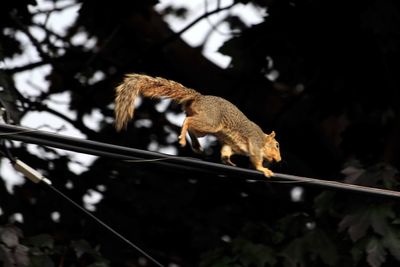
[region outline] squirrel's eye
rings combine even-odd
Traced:
[[[279,143],[274,144],[276,145],[276,148],[279,148]]]

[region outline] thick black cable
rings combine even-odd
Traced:
[[[192,158],[172,156],[159,153],[124,147],[95,141],[85,140],[42,131],[0,123],[0,133],[2,138],[58,148],[83,153],[126,160],[136,160],[141,159],[148,160],[152,159],[151,164],[163,165],[168,167],[184,169],[190,171],[196,171],[210,173],[220,176],[227,176],[231,179],[251,180],[265,182],[274,182],[278,180],[290,181],[332,189],[339,190],[362,193],[379,196],[400,198],[400,192],[386,189],[368,187],[364,186],[339,182],[279,173],[275,173],[272,179],[268,179],[260,172],[255,170],[236,167],[210,162]]]
[[[255,179],[264,180],[264,176],[260,176],[260,172],[253,170],[240,168],[201,160],[187,157],[180,157],[168,155],[160,153],[119,146],[100,142],[75,138],[47,132],[38,130],[34,131],[33,129],[5,124],[0,124],[0,135],[4,138],[58,148],[83,153],[100,156],[110,157],[118,159],[166,159],[158,162],[156,164],[171,166],[190,170],[194,170],[222,175],[243,175],[250,179],[253,175]]]
[[[154,258],[138,246],[126,238],[121,234],[115,230],[96,216],[84,208],[66,195],[62,192],[50,184],[46,183],[42,183],[52,190],[57,194],[66,200],[75,207],[102,226],[133,248],[151,261],[155,264],[160,267],[164,267],[164,265],[159,262]]]
[[[19,141],[51,147],[71,151],[98,156],[107,157],[116,159],[127,160],[128,162],[132,160],[137,161],[143,161],[144,156],[140,156],[139,150],[131,152],[133,151],[126,152],[115,149],[116,146],[112,145],[112,147],[99,147],[92,144],[98,142],[83,140],[86,145],[78,143],[79,144],[75,144],[67,142],[63,142],[59,140],[54,140],[46,135],[43,137],[23,135],[23,133],[30,133],[34,131],[22,131],[5,133],[1,133],[0,129],[0,136],[14,140]],[[144,155],[147,157],[144,161],[149,160],[150,163],[155,159],[158,161],[163,161],[157,164],[168,167],[192,170],[192,168],[183,165],[179,165],[174,163],[165,161],[174,158],[174,156],[164,155],[166,157],[159,157],[155,158],[154,159],[155,155]],[[91,142],[88,146],[86,142]],[[72,137],[67,137],[65,138],[69,139]],[[0,126],[1,129],[1,123]]]

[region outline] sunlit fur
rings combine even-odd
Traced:
[[[116,88],[115,109],[115,114],[116,120],[115,124],[117,131],[126,128],[128,121],[134,116],[134,103],[136,98],[139,94],[145,97],[156,98],[169,98],[182,105],[186,115],[179,137],[178,136],[180,146],[186,146],[186,135],[189,134],[193,150],[197,151],[201,151],[201,147],[197,138],[202,137],[207,134],[215,136],[221,144],[221,160],[225,163],[234,166],[236,165],[229,158],[235,154],[245,155],[249,157],[251,162],[256,169],[261,172],[267,177],[273,176],[273,172],[262,164],[264,160],[273,161],[281,161],[278,142],[275,139],[275,131],[268,135],[264,133],[260,127],[249,119],[233,104],[227,100],[217,96],[207,95],[203,95],[193,89],[188,88],[177,82],[159,77],[154,77],[138,74],[129,74],[120,85]]]
[[[264,157],[267,161],[271,162],[275,161],[277,162],[281,161],[280,149],[278,141],[276,141],[275,137],[275,133],[273,130],[272,133],[270,135],[266,135],[266,142],[264,146]]]

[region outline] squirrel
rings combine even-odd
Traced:
[[[181,146],[186,146],[186,133],[188,133],[191,140],[192,149],[196,152],[201,152],[201,147],[197,138],[202,137],[208,134],[215,136],[222,146],[221,151],[221,160],[226,164],[236,166],[229,158],[234,154],[239,154],[248,156],[256,169],[260,171],[267,177],[273,176],[273,172],[269,169],[263,166],[263,160],[280,162],[281,158],[279,144],[275,138],[275,133],[273,130],[269,135],[264,133],[258,125],[248,119],[235,105],[223,98],[217,96],[207,95],[203,95],[193,89],[188,88],[177,82],[159,77],[155,77],[139,74],[128,74],[120,85],[116,87],[115,106],[115,126],[118,131],[126,127],[129,120],[133,118],[134,114],[134,103],[139,93],[145,97],[156,98],[169,98],[182,105],[186,115],[179,137],[179,142]]]

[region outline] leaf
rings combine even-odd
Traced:
[[[350,252],[352,256],[353,262],[357,265],[363,257],[364,253],[363,254],[364,250],[362,246],[362,249],[356,242],[356,246],[355,244],[351,249]]]
[[[41,234],[29,238],[25,241],[25,245],[26,244],[29,246],[41,249],[45,248],[50,250],[54,249],[54,240],[52,236],[48,234]]]
[[[102,262],[98,262],[98,261],[92,264],[88,265],[88,267],[108,267],[109,265],[107,261]]]
[[[284,266],[292,267],[300,266],[304,266],[304,250],[305,248],[303,240],[299,238],[296,238],[285,247],[281,254],[284,258]]]
[[[2,267],[13,267],[14,263],[14,261],[9,249],[2,244],[0,244],[0,262]]]
[[[200,264],[198,265],[201,267],[217,267],[222,266],[220,267],[228,266],[232,266],[233,262],[233,259],[223,255],[226,254],[225,250],[220,248],[219,248],[212,250],[202,255]]]
[[[361,167],[357,166],[349,166],[342,170],[342,172],[346,177],[345,181],[349,183],[372,186],[379,185],[383,184],[384,188],[393,189],[399,184],[396,178],[398,171],[397,169],[390,165],[385,163],[377,163],[365,169]]]
[[[392,255],[398,260],[400,261],[400,241],[399,234],[396,233],[394,229],[391,229],[387,231],[383,238],[383,243],[384,247],[388,249],[391,254]]]
[[[276,252],[271,248],[265,245],[261,244],[256,244],[244,239],[238,239],[233,242],[233,254],[237,255],[237,259],[245,266],[256,266],[263,267],[266,263],[270,266],[274,266],[277,262],[276,256]]]
[[[325,264],[332,266],[336,264],[338,258],[338,254],[335,246],[328,236],[322,230],[316,229],[314,231],[310,232],[307,236],[307,247],[311,249],[312,248],[314,248],[314,253],[316,253],[321,259]]]
[[[383,236],[384,236],[389,229],[389,220],[395,218],[395,213],[394,213],[391,205],[370,205],[367,207],[361,207],[355,212],[351,214],[346,215],[339,224],[339,232],[347,229],[350,236],[353,242],[355,242],[365,235],[368,228],[371,226],[374,231],[375,232]]]
[[[20,113],[21,113],[17,106],[18,98],[18,92],[14,86],[12,85],[12,81],[9,76],[8,76],[4,73],[5,72],[0,70],[0,106],[4,107],[6,109],[7,113],[7,118],[15,123],[19,122]]]
[[[45,255],[39,255],[37,256],[33,256],[31,259],[31,263],[30,267],[54,267],[55,265],[49,256]]]
[[[6,267],[10,266],[17,267],[25,267],[29,265],[29,248],[25,246],[20,244],[20,240],[19,239],[23,236],[22,232],[19,228],[12,226],[8,226],[6,227],[0,227],[0,261]]]
[[[387,254],[381,242],[376,238],[371,238],[368,243],[366,247],[367,259],[367,261],[371,267],[380,267],[385,260],[386,260],[386,256]]]
[[[16,263],[16,266],[21,267],[25,266],[29,266],[30,262],[29,255],[29,248],[25,246],[21,245],[19,245],[15,248],[14,253],[14,255]]]
[[[285,258],[284,266],[301,266],[306,265],[306,255],[313,255],[318,257],[327,265],[334,266],[338,259],[338,254],[336,248],[334,244],[330,239],[323,231],[319,229],[314,230],[309,232],[302,237],[298,238],[293,241],[284,249],[282,254]]]
[[[333,207],[332,203],[334,203],[336,195],[336,193],[332,191],[325,191],[316,196],[314,200],[314,205],[317,218],[318,217],[324,216],[326,213],[329,214],[332,212]]]
[[[94,252],[93,248],[90,245],[87,240],[79,239],[81,240],[72,241],[71,244],[76,254],[77,258],[79,258],[83,255],[87,253],[88,254],[93,254]]]
[[[365,235],[367,230],[370,225],[370,222],[369,209],[365,209],[361,210],[361,209],[356,212],[355,213],[346,215],[339,224],[339,231],[344,231],[346,228],[353,242],[357,241],[358,240]]]
[[[349,165],[340,172],[346,176],[345,181],[345,182],[353,184],[354,182],[355,184],[357,180],[365,171],[366,170],[358,166],[355,166]]]
[[[375,232],[381,234],[383,237],[389,230],[389,219],[391,219],[395,218],[395,214],[392,209],[392,205],[377,205],[379,206],[374,206],[370,207],[370,214],[369,212],[371,225]]]
[[[22,232],[19,228],[12,226],[9,226],[5,227],[0,227],[0,242],[4,243],[8,248],[13,248],[19,245],[19,238],[22,237]]]

